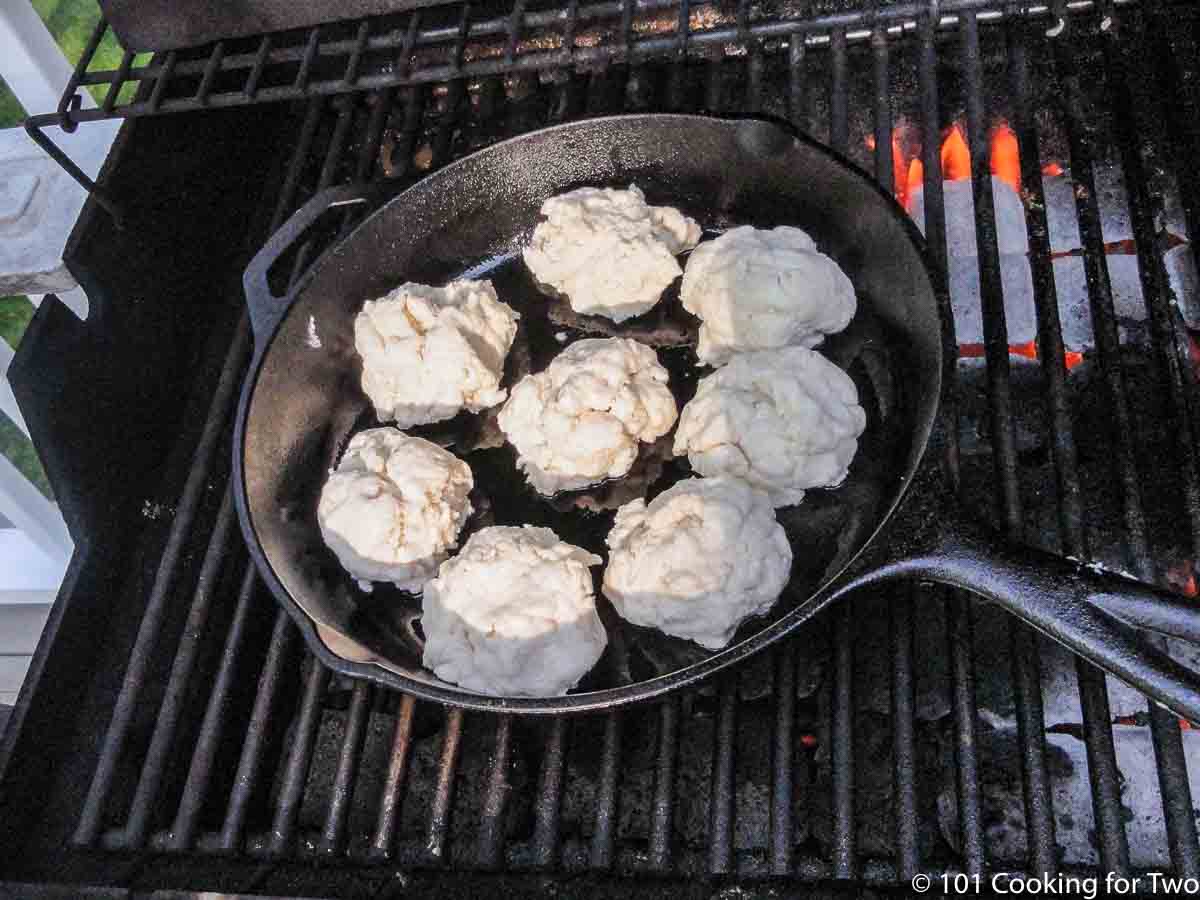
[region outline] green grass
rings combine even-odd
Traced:
[[[19,341],[34,313],[34,308],[31,302],[23,296],[0,297],[0,335],[9,345],[15,349]]]
[[[26,478],[48,498],[53,499],[50,485],[32,444],[20,430],[6,416],[0,415],[0,455],[8,458]]]
[[[99,7],[95,0],[33,0],[32,4],[72,64],[79,60],[100,17]],[[0,79],[0,128],[19,124],[26,114],[50,112],[53,110],[24,110],[5,84]],[[103,71],[115,69],[120,63],[122,50],[112,33],[107,32],[93,59],[90,71]],[[107,86],[95,85],[88,88],[98,103],[102,100]],[[127,86],[122,93],[122,100],[132,88]]]
[[[32,444],[8,417],[0,413],[0,454],[8,458],[47,497],[51,496],[50,485]],[[0,298],[0,337],[15,348],[33,315],[34,307],[25,296],[9,296]]]
[[[20,123],[25,116],[25,111],[1,78],[0,81],[0,128],[12,127]]]
[[[99,5],[93,0],[33,0],[33,5],[64,52],[68,60],[74,63],[82,56],[85,47],[100,17]],[[115,69],[121,60],[122,50],[109,32],[98,50],[92,65],[93,70]]]

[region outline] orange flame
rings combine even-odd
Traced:
[[[1019,193],[1021,188],[1021,174],[1018,142],[1015,133],[1007,124],[1002,122],[994,129],[991,140],[990,153],[991,173],[997,178],[1007,184]]]
[[[1009,346],[1010,353],[1034,360],[1038,360],[1038,349],[1035,341],[1030,341],[1023,344]]]
[[[893,131],[891,140],[894,192],[901,204],[908,208],[915,192],[923,186],[924,174],[923,163],[920,156],[920,142],[914,139],[914,133],[901,122]],[[1019,144],[1016,134],[1008,123],[1002,121],[993,128],[989,149],[991,174],[1020,193],[1021,187],[1021,170]],[[943,178],[948,181],[968,180],[971,176],[971,155],[964,127],[961,123],[955,123],[945,132],[939,151]],[[1062,175],[1065,169],[1056,162],[1050,162],[1042,168],[1043,174],[1053,176]],[[865,147],[872,152],[876,150],[875,136],[869,133],[865,138]]]
[[[1166,580],[1170,589],[1186,597],[1194,599],[1200,596],[1200,584],[1198,584],[1196,575],[1197,567],[1190,561],[1184,561],[1170,567],[1166,573]]]
[[[1019,193],[1021,188],[1021,170],[1019,144],[1016,134],[1008,124],[1002,121],[993,130],[989,148],[991,173]],[[944,179],[949,180],[962,180],[970,177],[970,153],[963,127],[956,123],[949,131],[943,141],[941,149],[941,160]],[[1055,176],[1064,174],[1064,168],[1057,162],[1049,162],[1041,169],[1044,175]]]
[[[905,159],[905,155],[898,131],[893,131],[891,140],[894,187],[895,194],[899,202],[907,208],[908,187],[907,180],[901,176],[906,174],[907,167]]]
[[[1035,360],[1040,360],[1040,353],[1035,340],[1020,344],[1009,344],[1009,354]],[[981,343],[964,343],[958,345],[958,354],[960,358],[983,358],[987,355],[985,345]],[[1084,355],[1079,352],[1065,349],[1063,359],[1066,370],[1070,371],[1084,361]]]
[[[944,179],[950,181],[965,180],[971,178],[971,162],[969,149],[961,125],[955,124],[950,130],[942,144],[940,152],[941,167]]]
[[[907,208],[912,185],[908,176],[910,167],[906,157],[900,130],[898,127],[892,133],[891,141],[894,193],[898,201]],[[878,144],[872,133],[865,136],[865,145],[868,151],[874,153]]]
[[[923,188],[924,178],[924,168],[921,159],[914,157],[909,164],[905,182],[906,191],[905,194],[906,198],[911,198],[916,191]],[[904,206],[908,207],[907,200]]]

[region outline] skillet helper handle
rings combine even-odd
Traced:
[[[289,296],[275,294],[269,284],[268,273],[283,254],[304,235],[328,210],[336,208],[349,208],[356,205],[369,204],[377,198],[378,190],[368,185],[354,184],[322,190],[301,207],[273,233],[247,266],[243,276],[243,287],[246,297],[251,324],[256,340],[260,341],[272,332],[287,307]]]
[[[917,576],[964,589],[997,604],[1100,667],[1106,669],[1164,705],[1195,722],[1200,722],[1200,674],[1178,663],[1136,631],[1134,625],[1194,640],[1200,638],[1200,609],[1183,605],[1173,594],[1118,575],[1095,570],[1067,559],[1030,548],[1015,547],[958,514],[950,514],[940,530],[940,547],[929,556],[910,558],[897,567]]]

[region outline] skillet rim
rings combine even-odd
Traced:
[[[913,220],[870,174],[845,156],[798,131],[790,123],[766,115],[718,116],[666,113],[641,113],[588,118],[545,127],[500,141],[456,160],[405,188],[368,213],[351,231],[325,249],[283,298],[275,298],[278,308],[271,311],[269,327],[262,333],[253,331],[254,349],[241,389],[232,444],[234,500],[247,549],[263,581],[297,625],[308,647],[322,664],[334,671],[449,706],[473,711],[538,715],[580,714],[612,710],[655,699],[698,682],[743,661],[792,633],[832,600],[838,584],[871,550],[902,506],[918,473],[927,463],[930,439],[953,381],[947,372],[946,345],[954,333],[948,296],[926,242]],[[282,326],[307,287],[337,253],[378,216],[416,190],[432,190],[481,157],[548,133],[600,126],[606,123],[638,123],[650,119],[735,128],[749,123],[766,124],[779,129],[866,184],[882,203],[882,212],[902,227],[923,266],[940,326],[936,365],[931,366],[933,381],[926,393],[936,396],[931,410],[913,430],[912,456],[901,477],[903,482],[872,530],[838,570],[790,612],[751,635],[679,670],[627,685],[553,697],[496,697],[472,692],[445,681],[434,685],[395,671],[376,661],[353,661],[334,652],[320,635],[317,623],[280,580],[262,548],[250,511],[245,480],[245,441],[250,407],[265,360]]]

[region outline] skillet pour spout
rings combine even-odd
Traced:
[[[502,142],[451,164],[381,203],[377,188],[354,186],[322,192],[285,223],[251,262],[243,279],[256,346],[237,412],[233,466],[240,525],[264,580],[326,666],[428,699],[474,709],[549,715],[604,710],[661,696],[737,663],[788,635],[825,607],[863,585],[900,577],[923,578],[964,588],[991,600],[1184,715],[1200,721],[1200,678],[1142,641],[1135,626],[1200,640],[1200,610],[1188,610],[1161,591],[1035,551],[1011,547],[964,516],[927,448],[940,408],[954,335],[949,303],[917,230],[896,202],[853,164],[777,123],[679,115],[633,115],[573,122]],[[652,204],[675,206],[698,221],[709,236],[739,224],[804,228],[849,276],[858,297],[858,314],[850,327],[821,348],[856,380],[869,420],[848,480],[836,490],[811,492],[801,505],[777,511],[798,559],[788,587],[773,610],[742,625],[730,646],[713,653],[609,617],[610,649],[575,692],[563,697],[515,698],[482,696],[442,680],[422,666],[419,635],[412,626],[421,601],[383,589],[361,594],[323,543],[314,516],[320,489],[351,433],[373,424],[354,347],[353,320],[363,303],[406,281],[440,284],[462,277],[487,278],[522,317],[517,339],[527,370],[540,371],[561,348],[551,302],[533,285],[519,258],[546,198],[583,186],[638,185]],[[481,449],[464,440],[463,433],[441,436],[471,467],[495,524],[539,523],[601,556],[610,515],[547,503],[524,488],[505,447]],[[374,209],[331,247],[282,295],[271,290],[266,277],[273,264],[329,210]],[[699,373],[689,346],[658,349],[681,403],[690,397]],[[664,466],[655,490],[688,473],[677,464]],[[624,334],[639,337],[635,319]]]

